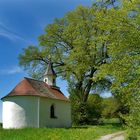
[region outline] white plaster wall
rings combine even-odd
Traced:
[[[54,100],[46,98],[40,98],[40,124],[39,122],[41,128],[42,127],[71,127],[71,106],[70,102],[63,101],[59,100]],[[55,106],[55,116],[58,118],[50,118],[50,107],[53,103]]]
[[[14,97],[8,97],[4,99],[3,100],[3,111],[2,115],[3,123],[3,128],[15,128],[32,127],[39,127],[38,120],[39,120],[38,115],[38,105],[39,97],[27,96],[16,96]]]
[[[53,85],[53,81],[52,83],[53,80],[53,77],[52,76],[48,76],[48,85]]]
[[[46,84],[47,83],[49,85],[53,85],[54,84],[53,81],[54,78],[56,78],[51,75],[48,75],[44,77],[44,83],[46,78],[47,80]]]

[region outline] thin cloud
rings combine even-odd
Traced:
[[[1,22],[0,23],[0,36],[3,36],[13,41],[18,40],[16,39],[21,40],[27,42],[26,40],[17,33],[15,32],[10,29],[8,29],[10,28]]]
[[[0,70],[0,74],[3,75],[11,75],[21,73],[23,73],[23,71],[20,67],[16,66],[9,68]]]

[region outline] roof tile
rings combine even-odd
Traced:
[[[16,96],[36,96],[45,97],[53,99],[64,100],[64,101],[68,101],[70,100],[66,97],[64,95],[60,90],[58,87],[53,87],[46,84],[45,82],[33,79],[28,78],[24,78],[10,93],[2,98],[3,99],[7,97]]]

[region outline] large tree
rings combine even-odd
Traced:
[[[87,7],[79,6],[75,10],[70,12],[66,14],[63,18],[55,19],[53,23],[48,25],[45,29],[45,33],[39,37],[39,46],[30,46],[24,49],[23,53],[19,55],[20,65],[29,71],[30,74],[34,77],[40,77],[46,68],[48,61],[49,57],[51,57],[52,62],[56,72],[58,76],[60,76],[66,80],[67,80],[69,85],[80,103],[86,103],[90,92],[95,81],[91,78],[97,73],[99,67],[105,63],[107,58],[108,58],[107,51],[106,41],[99,37],[107,31],[97,28],[101,17],[100,16],[101,14],[105,14],[105,9],[101,9],[96,4],[91,7]]]

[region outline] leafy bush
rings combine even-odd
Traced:
[[[110,98],[104,98],[102,104],[103,107],[102,112],[102,117],[105,118],[112,118],[120,116],[117,114],[119,114],[118,111],[120,107],[120,104],[117,99],[113,97],[108,97]]]
[[[102,101],[103,99],[97,94],[90,94],[87,101],[88,116],[88,123],[91,124],[98,124],[98,121],[101,116],[102,110]]]
[[[131,138],[136,138],[140,137],[140,92],[139,94],[137,93],[132,93],[134,94],[130,94],[129,97],[130,98],[128,102],[130,104],[129,109],[130,107],[130,111],[128,115],[123,117],[126,119],[128,129],[128,133],[131,140]]]

